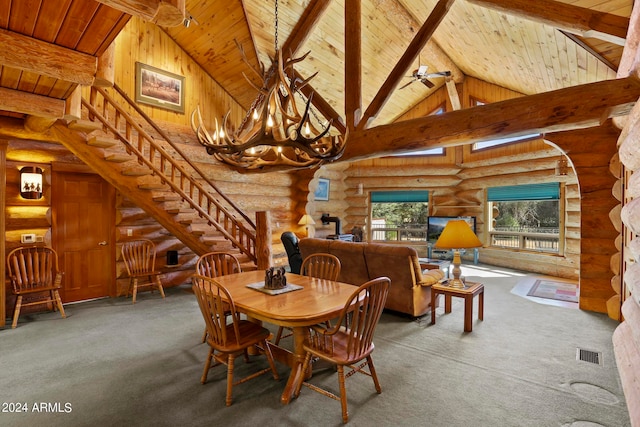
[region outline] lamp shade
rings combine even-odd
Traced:
[[[21,196],[26,199],[38,199],[42,197],[42,192],[43,184],[42,175],[43,171],[39,167],[31,166],[25,166],[20,171],[21,177],[20,190]]]
[[[306,214],[299,220],[298,225],[315,225],[315,222],[311,216],[307,214]]]
[[[451,220],[446,225],[438,239],[434,245],[435,248],[450,249],[456,249],[473,248],[482,246],[481,242],[477,237],[467,222],[463,220]]]

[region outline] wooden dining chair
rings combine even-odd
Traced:
[[[306,372],[313,357],[321,359],[337,366],[340,397],[307,381],[302,380],[296,385],[295,396],[298,398],[302,384],[324,395],[341,401],[343,422],[348,423],[348,415],[345,379],[357,372],[372,377],[377,393],[381,394],[381,389],[371,356],[374,349],[373,338],[376,326],[383,311],[390,285],[390,279],[386,277],[379,277],[364,284],[357,288],[343,308],[338,322],[330,328],[323,325],[317,325],[311,328],[311,334],[304,343],[305,357],[302,372]],[[344,370],[345,366],[350,368],[346,376]],[[368,373],[364,368],[368,366]]]
[[[258,376],[271,371],[275,380],[279,380],[279,378],[269,344],[270,331],[258,324],[247,320],[241,320],[231,296],[227,290],[213,279],[199,275],[193,275],[193,289],[207,327],[207,342],[210,347],[201,379],[202,384],[206,384],[209,369],[220,364],[225,364],[227,368],[226,406],[230,406],[232,402],[232,390],[233,386],[243,383]],[[269,367],[249,375],[241,379],[234,381],[234,359],[244,354],[245,362],[249,363],[248,348],[257,345],[268,358]],[[231,316],[231,322],[227,322],[227,316]]]
[[[309,256],[304,259],[301,265],[300,274],[311,277],[333,281],[337,281],[339,275],[341,270],[341,262],[336,256],[326,253],[317,253]],[[274,342],[277,346],[281,339],[291,336],[291,333],[283,335],[285,327],[280,326],[277,332]]]
[[[196,263],[196,273],[203,276],[213,278],[225,275],[237,273],[241,272],[241,266],[239,261],[233,254],[225,252],[208,252],[199,257]],[[202,342],[205,343],[206,341],[207,330],[205,329],[202,338]]]
[[[161,272],[155,270],[156,252],[155,245],[151,240],[145,239],[140,239],[124,242],[121,249],[122,256],[129,278],[129,286],[127,292],[127,297],[131,291],[133,298],[133,304],[135,304],[139,288],[157,288],[163,298],[165,298],[163,287],[160,278]]]
[[[20,247],[11,251],[7,257],[7,273],[12,285],[12,290],[16,298],[12,327],[16,329],[20,313],[21,307],[49,303],[53,304],[53,308],[60,311],[62,318],[66,318],[66,316],[59,293],[63,276],[58,267],[58,257],[56,251],[49,247]],[[46,295],[45,299],[40,298],[27,303],[22,302],[25,296],[40,296]]]

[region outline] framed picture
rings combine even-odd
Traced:
[[[184,85],[185,77],[162,70],[136,61],[136,80],[135,101],[139,103],[153,106],[181,113],[185,111],[184,101],[185,97],[184,90]]]
[[[325,178],[319,178],[319,182],[314,194],[314,199],[316,200],[325,201],[329,200],[330,180]]]

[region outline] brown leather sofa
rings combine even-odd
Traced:
[[[384,244],[309,238],[299,240],[299,246],[303,259],[312,254],[319,253],[329,253],[339,257],[342,266],[339,281],[356,285],[360,285],[368,281],[381,276],[387,276],[392,280],[385,308],[415,317],[422,316],[431,310],[431,293],[430,286],[445,276],[441,270],[430,270],[422,272],[416,251],[413,247]]]

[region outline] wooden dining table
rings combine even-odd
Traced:
[[[337,317],[350,297],[357,288],[350,284],[304,276],[291,273],[286,274],[287,284],[300,285],[301,289],[275,295],[271,295],[249,287],[249,285],[259,286],[264,284],[265,270],[257,270],[222,276],[213,279],[227,289],[232,297],[237,310],[247,315],[249,319],[259,322],[263,321],[279,326],[291,328],[293,332],[293,347],[288,349],[272,344],[272,350],[275,359],[292,368],[281,398],[282,404],[288,404],[293,397],[296,384],[303,379],[302,365],[305,355],[303,345],[309,326],[325,322]]]

